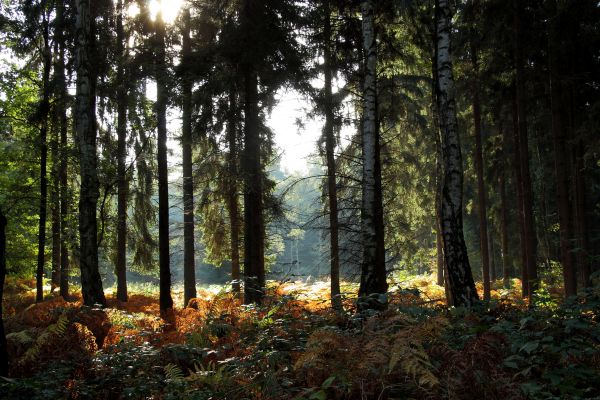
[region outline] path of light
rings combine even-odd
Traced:
[[[165,23],[170,24],[174,22],[178,15],[183,2],[183,0],[153,0],[149,2],[149,7],[151,18],[154,20],[159,12],[161,12],[163,19]]]

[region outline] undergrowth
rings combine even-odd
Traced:
[[[536,298],[536,307],[528,308],[515,291],[495,288],[493,301],[470,310],[458,308],[447,309],[442,302],[443,291],[428,276],[397,283],[405,289],[392,291],[387,311],[369,314],[356,314],[351,298],[345,303],[346,313],[330,311],[326,283],[309,287],[297,284],[272,285],[263,307],[242,306],[238,298],[224,290],[201,291],[186,309],[177,308],[169,322],[160,318],[156,297],[148,292],[131,294],[129,303],[120,303],[109,295],[109,306],[103,310],[83,307],[78,297],[72,302],[51,298],[37,305],[26,306],[18,293],[29,293],[32,282],[11,282],[6,324],[11,362],[11,377],[0,382],[0,397],[8,399],[37,399],[60,398],[83,399],[285,399],[591,399],[600,397],[600,330],[597,323],[600,307],[600,289],[591,289],[563,303],[558,302],[550,287],[542,287]]]

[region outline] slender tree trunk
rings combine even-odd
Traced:
[[[481,125],[481,109],[479,87],[478,56],[476,47],[471,42],[471,61],[474,72],[473,93],[473,109],[475,141],[475,163],[477,174],[478,200],[480,243],[480,248],[482,264],[482,270],[484,293],[484,301],[490,301],[490,258],[488,248],[488,237],[486,199],[486,189],[484,179],[483,152]]]
[[[157,100],[156,104],[157,120],[157,146],[158,180],[159,209],[158,213],[159,239],[159,272],[160,284],[159,302],[161,312],[174,308],[171,294],[171,283],[169,233],[169,205],[167,147],[167,135],[166,116],[168,96],[167,89],[167,72],[165,56],[165,25],[161,12],[156,17],[156,68]]]
[[[126,275],[127,237],[127,216],[128,184],[126,175],[127,137],[127,111],[128,101],[126,67],[125,38],[123,24],[123,17],[124,9],[122,0],[119,0],[117,4],[117,43],[118,63],[117,72],[118,78],[117,101],[117,132],[118,142],[117,157],[118,161],[117,170],[117,257],[116,269],[117,287],[117,299],[125,303],[128,299]]]
[[[47,158],[48,148],[47,144],[48,122],[48,118],[50,103],[50,82],[51,54],[49,36],[49,23],[46,16],[45,5],[44,3],[43,20],[43,38],[44,42],[43,55],[42,99],[40,107],[41,122],[40,131],[40,195],[39,214],[38,237],[38,252],[36,278],[36,302],[41,302],[43,299],[43,280],[45,259],[46,237],[47,203]]]
[[[68,241],[68,212],[69,206],[68,183],[68,144],[67,137],[69,129],[67,115],[67,92],[65,72],[65,67],[64,16],[64,2],[57,2],[56,7],[56,26],[55,39],[59,47],[59,52],[55,68],[57,96],[56,105],[60,130],[60,164],[59,168],[60,198],[60,247],[61,251],[60,260],[60,294],[66,301],[69,297],[69,288],[68,284],[69,266]]]
[[[228,198],[228,210],[230,222],[231,269],[232,283],[232,287],[233,293],[238,297],[240,293],[240,260],[239,247],[240,221],[238,197],[238,148],[237,144],[238,136],[238,112],[237,97],[235,87],[231,87],[229,94],[229,111],[227,131],[227,136],[229,148],[228,161],[228,177],[229,181]]]
[[[96,88],[96,77],[93,71],[91,58],[94,53],[94,19],[90,11],[90,0],[77,0],[76,47],[77,84],[75,113],[76,121],[76,131],[80,145],[80,165],[81,183],[79,207],[80,261],[82,291],[84,304],[91,307],[96,303],[106,305],[101,278],[98,267],[97,218],[97,201],[99,194],[99,185],[97,171],[95,94]]]
[[[359,290],[359,298],[377,294],[387,293],[388,287],[386,276],[383,212],[382,194],[379,125],[377,111],[377,48],[375,26],[375,4],[373,0],[361,1],[363,50],[365,58],[364,71],[362,142],[363,181],[362,186],[361,226],[363,243],[363,254],[361,278]],[[367,301],[359,302],[360,306],[366,308],[381,308],[387,305],[380,296],[376,298],[370,297]]]
[[[479,300],[473,279],[468,257],[463,231],[462,201],[463,173],[461,149],[457,125],[454,92],[454,82],[451,55],[451,22],[452,14],[449,2],[445,0],[436,0],[437,60],[437,71],[438,75],[436,91],[440,126],[442,134],[442,148],[444,168],[444,174],[441,211],[442,217],[442,228],[444,243],[444,255],[449,284],[453,302],[457,306],[471,306]]]
[[[261,159],[261,141],[259,129],[258,90],[258,79],[256,70],[249,60],[242,65],[243,72],[245,97],[244,112],[245,121],[244,132],[243,172],[244,184],[244,243],[245,303],[261,303],[264,293],[265,280],[264,259],[265,231],[263,209],[263,171]],[[261,15],[260,8],[264,6],[261,1],[245,0],[242,14],[243,26],[249,35],[253,25]]]
[[[58,116],[55,111],[53,114],[53,124],[51,146],[52,167],[51,172],[52,179],[51,192],[50,196],[52,205],[51,209],[52,229],[52,267],[51,294],[60,285],[61,241],[60,234],[61,230],[60,217],[59,174],[59,153],[58,149],[60,132],[58,121]]]
[[[495,282],[497,280],[497,276],[495,262],[495,249],[493,237],[494,237],[493,231],[493,227],[490,226],[490,228],[488,234],[489,251],[490,273],[490,279],[491,283]]]
[[[577,138],[575,145],[575,172],[574,170],[575,179],[576,215],[575,223],[576,227],[578,254],[578,263],[580,267],[582,284],[583,287],[591,287],[591,260],[587,219],[587,209],[585,176],[584,153],[584,146],[581,138]]]
[[[553,23],[550,29],[549,46],[549,58],[550,74],[552,121],[552,126],[554,142],[554,152],[556,183],[556,190],[560,230],[560,240],[561,260],[563,269],[564,289],[566,297],[575,295],[577,291],[576,270],[574,261],[572,244],[574,239],[572,222],[571,207],[569,196],[570,181],[569,166],[569,146],[567,121],[565,115],[567,104],[563,101],[565,95],[559,69],[561,64],[561,60],[556,45],[559,33]]]
[[[3,315],[2,311],[3,307],[3,290],[6,274],[6,230],[7,220],[4,215],[2,210],[0,207],[0,377],[8,377],[8,352],[3,320]]]
[[[522,200],[522,209],[524,220],[525,240],[527,259],[527,277],[529,281],[528,296],[531,302],[533,292],[537,289],[538,284],[537,267],[537,239],[535,229],[533,211],[532,186],[530,174],[527,123],[526,117],[527,111],[525,101],[525,90],[524,61],[522,43],[522,28],[521,17],[523,5],[520,1],[514,0],[515,7],[514,18],[515,43],[516,91],[519,143],[519,148],[521,172]]]
[[[190,68],[191,46],[190,34],[191,28],[190,14],[189,10],[185,10],[183,16],[183,35],[182,60],[185,70],[182,79],[182,140],[183,186],[184,224],[184,303],[185,307],[189,303],[190,299],[197,297],[196,288],[195,263],[194,224],[193,172],[192,165],[192,78],[187,68]]]
[[[330,0],[325,0],[324,16],[325,20],[324,33],[324,50],[325,100],[325,122],[324,131],[326,152],[327,172],[327,185],[328,191],[329,213],[330,253],[330,262],[331,304],[333,309],[338,310],[342,309],[340,282],[339,237],[338,207],[336,177],[336,168],[334,151],[335,147],[334,122],[334,112],[332,88],[333,73],[332,68],[331,41],[332,32],[331,29],[331,19]]]
[[[510,288],[510,277],[511,273],[510,268],[508,250],[508,223],[507,208],[506,185],[505,173],[504,170],[500,172],[499,182],[500,192],[500,197],[501,205],[500,203],[501,231],[501,252],[502,262],[503,282],[504,288]],[[506,143],[503,143],[503,154],[507,155],[504,147]]]
[[[516,90],[513,91],[512,106],[513,134],[513,141],[514,149],[513,154],[514,158],[515,180],[515,184],[517,195],[517,214],[519,226],[520,242],[521,264],[522,297],[526,299],[529,295],[529,282],[527,266],[527,251],[525,227],[525,221],[523,213],[523,200],[522,177],[519,131],[517,106],[516,95]]]

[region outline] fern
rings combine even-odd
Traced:
[[[22,330],[24,331],[15,332],[7,334],[6,337],[7,340],[13,340],[23,345],[27,345],[34,341],[34,339],[29,335],[28,330]]]
[[[168,363],[164,368],[165,376],[167,380],[176,381],[180,381],[184,379],[184,375],[182,370],[176,365],[172,363]]]
[[[53,336],[62,337],[65,333],[69,323],[68,317],[63,313],[59,318],[56,323],[50,325],[45,329],[43,333],[38,336],[34,343],[25,353],[18,362],[18,363],[22,365],[38,357],[43,347],[48,344]]]

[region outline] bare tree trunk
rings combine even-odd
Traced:
[[[574,173],[575,177],[576,213],[575,223],[576,227],[578,254],[578,263],[580,267],[582,284],[583,287],[591,287],[591,260],[587,219],[587,211],[586,190],[584,156],[584,146],[581,138],[577,138],[575,145],[575,169]]]
[[[96,136],[96,123],[95,102],[96,78],[92,68],[91,58],[93,53],[95,23],[90,11],[90,0],[77,0],[76,45],[77,86],[75,111],[76,123],[76,131],[80,145],[80,165],[81,183],[79,209],[80,255],[81,282],[84,304],[88,306],[99,304],[105,305],[106,301],[103,291],[102,282],[98,267],[97,218],[96,212],[99,193],[99,185],[97,171]]]
[[[562,62],[558,53],[560,51],[557,47],[559,33],[554,21],[550,29],[549,46],[549,59],[551,94],[552,126],[554,141],[554,153],[557,197],[560,231],[560,244],[565,296],[572,296],[577,293],[576,270],[573,255],[573,230],[571,208],[569,197],[569,150],[568,129],[566,125],[565,110],[567,106],[564,101],[564,92],[559,69]]]
[[[117,156],[118,160],[117,171],[117,257],[116,269],[117,287],[117,299],[125,303],[128,299],[126,275],[127,235],[127,216],[128,184],[126,175],[127,137],[127,112],[128,98],[126,69],[125,65],[126,61],[125,38],[123,24],[123,17],[124,9],[122,0],[119,0],[117,4],[117,41],[118,63],[117,72],[118,78],[117,101],[117,131],[118,143]]]
[[[42,100],[40,107],[41,124],[40,129],[40,195],[39,214],[38,237],[38,252],[36,278],[36,302],[41,302],[43,299],[43,280],[45,259],[46,235],[47,205],[47,158],[48,148],[47,144],[48,118],[50,103],[50,81],[51,55],[49,33],[49,24],[46,14],[45,7],[43,7],[43,38],[44,42],[43,53]]]
[[[488,237],[486,201],[486,189],[484,179],[484,174],[481,123],[481,109],[479,88],[478,65],[478,59],[477,50],[473,43],[471,43],[471,61],[474,72],[473,93],[473,109],[475,141],[475,163],[477,174],[478,200],[480,244],[484,293],[484,301],[490,301],[490,258],[488,248]]]
[[[265,232],[263,209],[263,171],[261,159],[261,141],[259,129],[258,92],[258,79],[256,70],[250,62],[246,61],[242,66],[245,89],[244,115],[245,119],[244,134],[243,170],[244,186],[244,241],[245,303],[261,303],[264,294],[265,280],[264,258]],[[259,1],[245,0],[242,15],[244,28],[249,32],[252,28],[253,24],[260,16],[260,7],[265,6]]]
[[[6,232],[7,220],[3,213],[2,209],[0,207],[0,377],[8,377],[8,352],[3,320],[3,291],[6,274]]]
[[[325,6],[324,11],[325,15],[324,38],[324,52],[325,100],[325,124],[323,133],[325,137],[326,156],[327,166],[327,185],[328,191],[329,213],[330,253],[330,280],[331,286],[330,290],[332,308],[336,310],[342,310],[340,283],[339,239],[338,205],[337,194],[335,156],[334,113],[332,89],[332,68],[331,41],[331,13],[329,0],[325,0]]]
[[[69,267],[68,240],[68,235],[67,231],[69,202],[68,187],[68,142],[67,137],[69,129],[67,115],[67,92],[65,72],[65,50],[64,31],[65,27],[64,18],[64,2],[57,2],[56,9],[56,26],[55,39],[59,47],[59,52],[55,69],[57,96],[56,104],[59,124],[60,128],[60,164],[59,168],[60,200],[60,247],[61,251],[60,260],[60,294],[66,301],[69,297],[69,287],[68,283]]]
[[[432,63],[432,89],[431,87],[432,101],[431,105],[433,120],[433,128],[435,136],[436,154],[436,168],[435,172],[436,192],[435,198],[436,234],[437,270],[437,284],[440,286],[447,286],[446,283],[443,249],[443,242],[441,208],[443,184],[443,159],[441,143],[441,135],[439,117],[439,113],[436,102],[437,81],[438,77],[437,68],[437,46],[433,46]],[[432,43],[436,43],[437,39],[437,21],[434,21],[432,33]],[[446,293],[449,300],[449,291],[447,288]]]
[[[171,283],[169,233],[169,205],[167,147],[167,135],[166,116],[168,96],[167,89],[167,72],[165,56],[165,25],[161,12],[156,16],[156,67],[155,76],[157,87],[157,100],[156,104],[157,120],[157,147],[158,183],[159,209],[158,213],[159,239],[159,302],[161,313],[173,308],[173,301],[171,295]]]
[[[500,172],[499,182],[500,190],[500,198],[501,204],[500,203],[501,224],[501,251],[502,261],[503,283],[504,288],[510,288],[510,276],[511,274],[509,262],[508,247],[508,222],[507,209],[506,186],[505,172],[504,170]],[[503,153],[506,157],[505,143],[503,143]]]
[[[363,254],[361,278],[358,298],[387,293],[388,287],[386,276],[384,231],[380,153],[380,137],[377,110],[377,48],[375,26],[375,2],[371,0],[361,1],[363,50],[365,58],[363,99],[362,138],[362,150],[363,174],[362,191],[361,226],[363,242]],[[358,303],[362,308],[380,308],[388,305],[381,296]]]
[[[537,240],[534,222],[533,209],[532,188],[529,165],[529,156],[525,96],[524,58],[521,40],[522,36],[521,17],[523,4],[519,1],[515,0],[514,22],[515,38],[516,92],[519,141],[519,149],[521,173],[522,201],[522,210],[524,222],[525,240],[527,259],[527,277],[529,281],[528,290],[527,294],[531,302],[533,293],[537,288],[538,284],[537,267]]]
[[[495,252],[493,228],[491,225],[488,234],[489,251],[490,273],[490,279],[491,283],[495,282],[497,280],[497,276],[495,262]]]
[[[182,62],[184,66],[184,72],[182,78],[182,135],[181,139],[182,149],[183,189],[184,223],[184,306],[188,305],[190,299],[197,297],[196,287],[195,262],[194,217],[193,179],[192,156],[192,148],[193,144],[192,135],[192,89],[193,81],[188,69],[191,68],[191,41],[190,37],[191,25],[189,9],[185,9],[183,16],[183,27]]]
[[[231,269],[232,283],[232,287],[233,293],[238,297],[240,293],[240,264],[239,245],[240,221],[238,197],[238,147],[237,143],[238,137],[238,110],[236,90],[232,87],[229,94],[229,111],[227,131],[227,137],[229,146],[228,163],[229,184],[228,199],[228,210],[230,222]]]
[[[59,153],[58,149],[60,130],[58,126],[58,116],[56,112],[53,113],[53,124],[51,144],[52,169],[51,170],[51,197],[52,242],[51,271],[52,269],[51,288],[51,294],[60,284],[61,243],[60,236],[61,228],[60,217],[59,174]]]
[[[514,149],[513,154],[514,158],[515,180],[515,184],[517,195],[517,214],[519,226],[520,240],[521,267],[522,295],[523,299],[529,297],[529,282],[527,264],[527,252],[525,226],[525,222],[523,212],[523,197],[521,164],[520,147],[517,103],[516,98],[516,89],[513,94],[512,105],[513,133],[513,139]]]
[[[453,304],[457,306],[471,306],[479,300],[473,279],[468,257],[463,231],[462,202],[463,171],[460,141],[457,126],[454,93],[454,82],[451,55],[451,22],[452,14],[448,0],[436,0],[437,60],[437,71],[438,75],[436,91],[440,126],[442,134],[442,148],[444,168],[444,175],[441,210],[442,218],[442,228],[444,243],[444,255],[450,290],[452,296]]]

